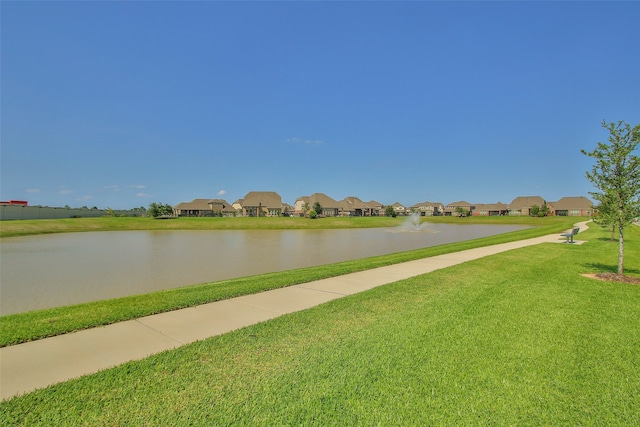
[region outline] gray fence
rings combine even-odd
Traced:
[[[101,217],[111,215],[111,211],[96,209],[70,208],[50,207],[27,206],[7,205],[0,205],[0,220],[16,220],[39,219],[74,218],[81,217]],[[136,212],[125,210],[114,210],[113,213],[117,216],[139,216],[143,214],[142,212]]]

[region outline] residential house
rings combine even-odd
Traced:
[[[499,216],[508,215],[509,212],[508,205],[504,204],[500,202],[493,204],[476,204],[474,209],[471,214],[474,216]]]
[[[255,192],[250,192],[243,198],[242,207],[243,216],[255,217],[272,216],[281,216],[283,204],[279,194],[275,192],[271,192],[253,191]]]
[[[322,193],[315,193],[310,196],[302,196],[298,198],[294,204],[294,209],[295,215],[301,216],[305,216],[308,211],[313,209],[315,204],[319,203],[322,209],[319,215],[327,217],[334,217],[339,215],[341,206],[339,202]]]
[[[509,215],[516,216],[526,216],[530,215],[531,208],[534,206],[541,208],[546,202],[542,197],[538,196],[521,196],[515,198],[508,206]],[[551,211],[551,207],[549,205],[550,211],[550,215],[554,215]]]
[[[238,215],[242,215],[243,205],[243,201],[245,200],[240,198],[233,202],[231,206],[235,210]]]
[[[282,214],[285,216],[293,216],[294,214],[294,207],[286,203],[283,203],[282,210]]]
[[[358,198],[353,196],[349,196],[339,202],[340,209],[338,213],[342,216],[365,216],[365,212],[370,212],[370,207],[365,204],[362,200]]]
[[[173,207],[174,213],[177,216],[199,217],[226,216],[233,216],[234,210],[229,203],[222,199],[195,199],[190,202],[181,202]]]
[[[398,202],[396,202],[391,205],[393,208],[396,215],[401,216],[407,215],[408,211],[406,207]]]
[[[439,202],[432,202],[427,201],[415,204],[410,207],[410,211],[420,213],[421,216],[435,216],[442,215],[444,210],[444,205]]]
[[[369,207],[369,212],[368,216],[384,216],[384,205],[381,203],[374,200],[372,200],[368,202],[365,202],[365,205]]]
[[[221,216],[229,217],[231,216],[235,216],[236,211],[230,203],[223,199],[213,199],[208,202],[209,207],[210,205],[214,215]]]
[[[555,202],[551,202],[550,205],[552,206],[556,216],[589,216],[592,214],[593,204],[589,199],[583,196],[576,197],[564,197]]]
[[[463,201],[454,202],[450,203],[445,207],[444,212],[444,216],[461,216],[468,215],[472,214],[473,210],[474,210],[475,206],[470,204],[469,202]],[[465,213],[459,213],[460,208]]]

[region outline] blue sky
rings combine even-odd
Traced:
[[[155,202],[174,204],[196,198],[226,198],[230,203],[252,191],[276,191],[290,205],[300,196],[321,192],[340,200],[348,195],[389,204],[397,201],[407,205],[425,201],[486,203],[509,202],[517,196],[539,195],[552,202],[564,196],[587,195],[592,188],[584,176],[592,161],[579,152],[607,139],[601,120],[638,123],[640,118],[640,2],[5,2],[1,6],[1,199],[27,200],[33,205],[132,208]]]

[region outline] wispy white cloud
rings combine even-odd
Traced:
[[[102,187],[104,188],[104,189],[116,192],[118,192],[121,190],[119,185],[107,185]]]
[[[140,192],[136,194],[137,197],[142,198],[149,198],[154,197],[151,195],[146,193]]]
[[[129,188],[139,189],[143,189],[147,187],[144,185],[129,185]]]
[[[226,194],[226,190],[222,189],[219,191],[218,191],[217,195],[221,196]]]
[[[322,145],[326,142],[322,141],[324,140],[318,139],[303,138],[297,137],[293,137],[286,140],[288,143],[304,145]]]
[[[85,202],[89,200],[93,199],[93,196],[87,195],[80,197],[76,200],[83,202]]]
[[[60,195],[63,195],[72,194],[74,191],[65,187],[62,187],[59,192]]]

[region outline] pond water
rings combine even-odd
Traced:
[[[473,239],[528,228],[524,226],[489,225],[426,224],[419,232],[402,227],[394,228],[318,230],[185,231],[137,231],[72,233],[8,238],[2,239],[0,246],[0,311],[2,315],[144,293],[207,282],[357,259]]]

